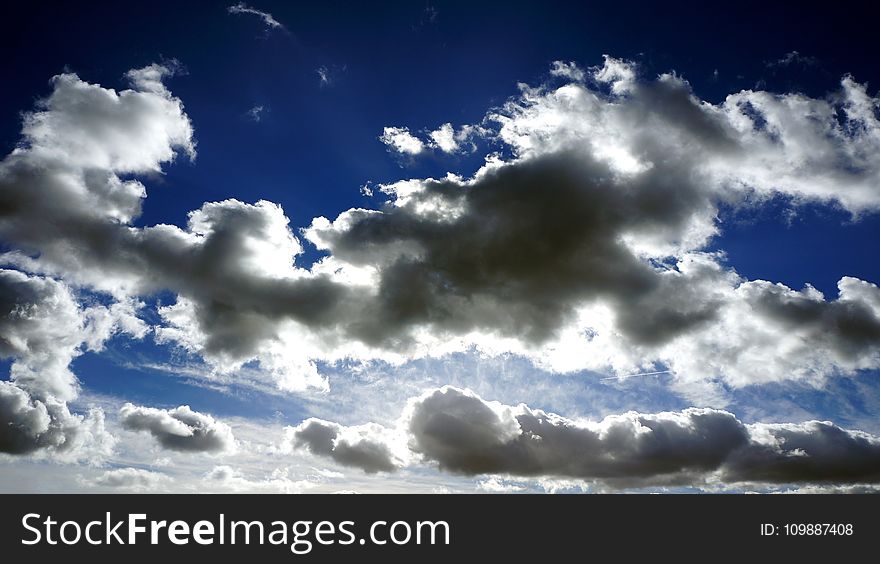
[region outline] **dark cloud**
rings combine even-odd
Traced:
[[[621,239],[630,233],[655,229],[683,232],[691,221],[694,209],[713,209],[709,200],[694,187],[652,173],[626,182],[613,180],[607,167],[580,154],[554,154],[489,171],[468,186],[456,181],[426,181],[402,205],[390,204],[379,213],[355,209],[333,225],[314,223],[306,236],[332,252],[335,258],[360,266],[381,265],[375,299],[362,319],[354,319],[347,329],[359,339],[377,346],[395,346],[412,326],[430,326],[440,333],[460,334],[478,330],[518,337],[537,344],[550,339],[573,315],[577,306],[600,297],[614,301],[622,318],[639,317],[640,322],[623,322],[635,340],[658,341],[711,317],[711,308],[696,306],[700,311],[684,312],[664,307],[660,294],[687,291],[686,281],[676,289],[667,288],[658,271],[637,257]],[[654,303],[650,324],[644,323],[644,309],[638,300]]]
[[[553,476],[597,480],[616,486],[687,484],[705,483],[710,474],[718,473],[724,482],[823,483],[871,483],[880,481],[880,438],[860,432],[846,430],[827,422],[808,422],[800,424],[744,424],[728,411],[691,408],[683,411],[652,414],[629,413],[607,417],[599,423],[580,423],[521,405],[517,407],[493,405],[468,392],[447,387],[421,397],[412,405],[407,427],[413,448],[446,470],[464,474],[508,474],[520,476]]]
[[[80,385],[68,366],[81,352],[83,345],[96,351],[128,312],[96,306],[86,309],[79,307],[67,286],[55,280],[0,268],[0,358],[11,358],[10,381],[0,381],[0,451],[9,454],[24,454],[46,451],[69,457],[87,457],[108,451],[113,441],[104,431],[103,412],[94,409],[86,417],[70,413],[67,402],[77,398]]]
[[[447,386],[411,399],[395,431],[375,425],[352,428],[318,420],[308,420],[295,429],[298,440],[316,454],[333,457],[333,446],[341,432],[358,428],[361,441],[388,444],[394,431],[407,441],[410,449],[425,461],[436,464],[440,470],[463,475],[505,475],[538,479],[561,478],[597,482],[616,488],[675,486],[709,487],[742,484],[880,484],[880,437],[841,428],[829,422],[744,424],[728,411],[705,408],[689,408],[681,411],[647,414],[632,412],[609,416],[598,422],[574,420],[525,406],[512,406],[484,400],[471,392]],[[390,464],[390,456],[381,459]]]
[[[329,458],[340,465],[358,468],[368,473],[396,471],[400,464],[382,435],[384,431],[379,425],[370,425],[354,428],[347,428],[335,423],[312,418],[293,428],[289,428],[288,437],[289,446],[296,448],[303,448],[315,455]]]
[[[161,446],[170,450],[185,452],[201,452],[216,453],[233,451],[236,447],[231,428],[226,424],[215,419],[209,415],[197,412],[184,405],[170,410],[165,410],[134,405],[127,402],[120,411],[120,421],[123,428],[134,431],[147,431],[158,441]]]
[[[539,477],[568,477],[601,481],[622,486],[691,483],[721,466],[730,453],[749,443],[748,430],[730,413],[707,409],[689,409],[678,413],[640,414],[633,412],[607,418],[599,423],[586,425],[522,406],[517,407],[493,405],[470,393],[447,387],[420,398],[412,407],[407,427],[413,449],[439,465],[441,469],[462,474],[504,474]]]
[[[19,455],[39,453],[49,453],[61,459],[85,459],[103,456],[109,453],[115,441],[105,432],[103,411],[92,409],[87,416],[72,414],[66,403],[51,397],[39,399],[14,383],[0,381],[0,453]]]
[[[591,78],[557,87],[528,88],[485,121],[499,123],[494,135],[515,153],[509,160],[492,159],[472,178],[410,180],[383,187],[390,200],[379,210],[351,209],[332,221],[318,217],[302,235],[330,254],[306,271],[293,262],[303,250],[280,206],[262,200],[250,205],[236,200],[208,203],[190,213],[188,226],[132,227],[147,191],[131,174],[153,174],[178,154],[195,156],[190,120],[161,81],[174,70],[157,64],[127,73],[131,88],[117,93],[66,74],[55,77],[52,94],[25,118],[22,146],[0,163],[0,239],[22,252],[5,253],[2,260],[25,270],[50,274],[117,296],[137,296],[168,289],[179,302],[160,311],[166,323],[155,332],[161,342],[177,342],[227,372],[255,359],[287,389],[327,385],[317,372],[314,360],[414,358],[443,347],[462,349],[478,344],[492,351],[525,353],[550,368],[626,370],[655,363],[665,364],[685,380],[720,379],[739,386],[750,382],[737,362],[711,364],[720,349],[746,359],[764,351],[748,331],[730,331],[736,313],[765,310],[782,330],[803,314],[783,315],[754,292],[739,291],[747,284],[715,256],[699,252],[715,233],[718,203],[735,203],[747,195],[783,193],[800,199],[836,200],[855,213],[880,206],[875,181],[880,175],[870,131],[879,130],[865,87],[845,78],[837,101],[810,100],[818,116],[840,108],[853,127],[807,118],[792,110],[795,98],[758,92],[740,92],[718,106],[703,102],[675,74],[641,81],[630,63],[610,58]],[[756,381],[846,372],[877,365],[877,310],[868,291],[852,301],[815,306],[836,312],[805,318],[801,333],[805,348],[834,349],[830,363],[814,357]],[[830,329],[840,337],[821,344],[821,333]],[[791,147],[811,147],[809,154],[793,155]],[[597,84],[611,83],[611,93],[594,89]],[[470,130],[488,136],[485,126]],[[758,114],[769,127],[755,125]]]
[[[844,299],[827,303],[815,290],[795,294],[784,286],[758,282],[752,283],[754,293],[751,302],[755,313],[770,322],[779,324],[784,330],[799,332],[818,342],[823,339],[832,353],[844,359],[853,360],[863,356],[866,352],[875,354],[880,343],[880,296],[875,287],[853,278],[844,278],[842,282]],[[855,286],[869,291],[868,295],[850,297],[846,290]]]
[[[800,424],[757,424],[750,426],[751,433],[760,440],[751,442],[748,448],[742,449],[729,458],[722,469],[722,479],[732,481],[783,483],[880,483],[880,439],[873,435],[843,429],[827,421],[811,421]]]

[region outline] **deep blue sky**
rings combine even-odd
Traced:
[[[31,108],[36,97],[48,94],[48,78],[66,68],[105,86],[122,87],[121,76],[127,69],[174,57],[189,73],[170,82],[171,90],[183,100],[196,129],[199,155],[195,165],[183,162],[169,168],[164,182],[151,181],[142,223],[184,222],[186,212],[208,201],[231,197],[272,200],[281,204],[297,228],[319,215],[331,216],[352,206],[367,204],[357,189],[365,183],[475,169],[479,156],[465,163],[454,157],[427,159],[403,168],[376,139],[386,125],[432,128],[443,122],[473,123],[514,92],[516,81],[539,82],[553,59],[575,60],[584,65],[599,64],[603,53],[639,61],[646,73],[674,70],[687,77],[700,97],[716,102],[729,92],[755,87],[820,95],[830,90],[844,73],[880,85],[870,15],[852,7],[813,9],[806,5],[671,3],[513,2],[499,3],[447,2],[251,2],[254,7],[271,12],[290,31],[268,33],[257,16],[227,14],[228,2],[156,2],[145,3],[91,2],[32,2],[3,10],[0,39],[5,55],[0,65],[6,86],[0,90],[0,147],[7,153],[18,140],[20,113]],[[829,294],[841,273],[880,280],[880,266],[861,241],[876,239],[880,233],[876,217],[845,227],[846,216],[827,211],[805,212],[789,227],[771,209],[746,225],[734,220],[725,222],[726,237],[716,244],[729,252],[733,266],[750,278],[766,278],[799,287],[808,280]],[[816,60],[816,64],[770,69],[767,64],[794,50]],[[257,104],[265,107],[264,120],[254,124],[245,113]],[[322,88],[315,69],[328,67],[335,82]],[[753,253],[756,242],[765,252]]]
[[[226,13],[231,2],[28,2],[5,8],[0,23],[0,45],[5,56],[0,61],[0,149],[7,154],[19,139],[20,113],[31,109],[36,99],[49,93],[49,77],[68,69],[90,82],[121,89],[124,71],[173,57],[188,71],[168,83],[173,93],[182,99],[195,128],[199,155],[195,163],[177,162],[162,179],[146,180],[149,194],[140,224],[183,223],[187,212],[209,201],[235,197],[252,201],[263,198],[281,203],[295,228],[305,226],[317,215],[332,217],[351,206],[376,206],[358,192],[363,184],[475,170],[481,157],[434,157],[403,164],[376,139],[384,126],[407,126],[414,130],[432,129],[444,122],[474,123],[516,91],[516,82],[539,83],[552,60],[574,60],[585,66],[600,64],[602,53],[638,61],[646,74],[675,70],[689,80],[698,96],[714,102],[739,89],[760,87],[771,91],[801,91],[814,96],[831,91],[846,72],[875,89],[880,84],[874,17],[855,7],[812,8],[804,4],[661,2],[652,3],[528,2],[271,2],[263,0],[248,3],[273,14],[289,31],[268,33],[258,17]],[[875,241],[880,240],[880,219],[875,214],[852,224],[846,214],[824,208],[801,208],[795,221],[786,222],[784,201],[745,217],[734,214],[723,217],[723,234],[712,246],[728,251],[731,265],[746,277],[783,282],[798,289],[809,281],[830,297],[836,295],[835,283],[842,274],[880,281]],[[109,360],[86,354],[73,366],[87,384],[112,394],[123,381],[132,398],[148,403],[154,383],[149,376],[121,373]],[[767,64],[795,50],[815,62],[781,68]],[[168,394],[174,402],[198,401],[200,391],[186,387]],[[258,105],[265,107],[264,119],[257,124],[246,117],[247,110]],[[331,71],[332,84],[321,85],[316,70],[323,66]]]

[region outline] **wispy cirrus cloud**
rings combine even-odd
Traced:
[[[238,4],[232,5],[227,8],[227,12],[231,14],[241,15],[243,14],[256,16],[261,19],[264,25],[268,29],[273,29],[286,30],[285,26],[275,19],[272,14],[252,7],[243,2],[239,2]]]

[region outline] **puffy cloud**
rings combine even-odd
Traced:
[[[457,151],[459,147],[458,142],[455,137],[455,132],[453,126],[449,123],[445,123],[436,130],[430,133],[430,137],[436,146],[446,153],[453,153]]]
[[[702,331],[677,340],[663,350],[662,357],[686,383],[713,374],[722,375],[727,382],[734,386],[790,379],[800,379],[821,383],[826,375],[838,373],[851,374],[857,370],[880,367],[880,290],[876,285],[845,276],[838,282],[839,298],[829,301],[810,285],[798,292],[783,285],[761,281],[741,282],[719,301],[719,311],[715,322],[704,327]]]
[[[587,74],[574,62],[567,62],[558,60],[551,63],[550,75],[554,76],[569,79],[576,82],[583,81]]]
[[[729,458],[722,469],[722,479],[732,481],[783,483],[880,483],[880,438],[863,432],[846,430],[826,421],[809,421],[798,424],[755,424],[748,426],[752,441],[749,446]]]
[[[407,155],[416,155],[421,153],[424,149],[424,145],[422,141],[411,133],[407,127],[385,127],[382,134],[379,139],[391,149],[399,153]]]
[[[729,412],[710,408],[689,408],[681,411],[647,414],[632,412],[608,416],[600,421],[576,420],[520,405],[512,406],[484,400],[472,392],[447,386],[411,399],[394,430],[373,425],[359,427],[363,440],[396,432],[407,439],[410,450],[442,470],[463,475],[507,475],[545,480],[559,478],[595,482],[616,488],[679,486],[713,487],[718,484],[868,484],[880,482],[880,437],[857,431],[843,429],[829,422],[745,424]],[[328,455],[339,425],[311,419],[299,427],[311,432],[309,440]],[[492,479],[481,484],[482,489],[497,490],[504,484]]]
[[[103,472],[103,473],[91,480],[85,481],[88,485],[122,489],[134,491],[154,491],[158,488],[162,487],[170,481],[170,477],[164,474],[143,469],[137,468],[118,468]]]
[[[14,383],[0,381],[0,453],[15,455],[48,453],[61,460],[97,459],[108,455],[111,451],[115,441],[105,430],[104,415],[100,409],[93,409],[85,416],[73,414],[69,411],[67,404],[52,397],[40,399]]]
[[[242,2],[228,7],[227,12],[231,14],[246,14],[256,16],[260,18],[267,29],[286,29],[283,25],[273,17],[270,13],[253,8]]]
[[[437,129],[429,133],[430,142],[429,145],[442,151],[449,154],[466,152],[475,150],[476,146],[470,139],[474,137],[487,135],[487,131],[480,126],[468,125],[462,126],[457,132],[451,123],[444,123]]]
[[[748,433],[745,427],[729,413],[707,409],[690,409],[677,413],[644,414],[632,413],[608,417],[597,424],[580,423],[522,405],[515,407],[489,404],[472,393],[447,387],[428,394],[411,404],[407,425],[413,449],[439,464],[441,469],[464,474],[509,474],[521,476],[555,476],[607,481],[623,485],[681,483],[689,483],[706,472],[717,469],[731,452],[748,443]]]
[[[602,67],[595,68],[592,77],[596,81],[609,84],[613,93],[620,95],[627,93],[633,88],[636,77],[636,69],[634,64],[628,61],[614,58],[608,55],[603,55],[604,63]],[[557,61],[553,63],[554,68],[550,72],[557,76],[569,76],[573,79],[572,73],[578,72],[581,76],[575,80],[580,80],[584,77],[573,64],[566,65]]]
[[[134,229],[127,224],[139,214],[145,188],[138,180],[121,178],[122,174],[155,172],[179,153],[194,155],[191,125],[180,101],[172,96],[160,81],[173,71],[165,66],[154,65],[126,73],[132,89],[119,92],[86,83],[70,73],[53,80],[54,90],[38,111],[25,117],[24,142],[0,164],[0,239],[21,250],[4,254],[2,260],[26,270],[47,273],[111,294],[128,304],[132,296],[168,289],[181,295],[180,304],[193,303],[201,321],[208,322],[225,316],[232,327],[248,331],[255,326],[266,326],[250,340],[232,339],[237,344],[223,349],[224,336],[214,335],[189,340],[199,345],[208,359],[228,371],[258,356],[281,374],[279,379],[288,389],[323,384],[307,358],[291,362],[258,346],[260,339],[275,340],[276,327],[259,312],[270,310],[279,290],[285,285],[316,284],[310,281],[278,280],[293,275],[293,257],[301,250],[280,207],[264,201],[251,205],[232,200],[208,204],[190,214],[188,230],[168,225]],[[239,297],[250,295],[262,302],[256,310]],[[307,300],[295,299],[303,308],[311,308]]]
[[[62,74],[53,78],[53,93],[40,103],[37,111],[24,115],[23,143],[0,163],[0,239],[22,252],[5,254],[4,261],[29,269],[58,274],[103,290],[118,292],[127,285],[136,285],[132,266],[101,272],[101,255],[128,251],[125,247],[140,235],[124,225],[140,214],[141,203],[146,194],[144,184],[124,175],[160,172],[162,163],[172,160],[178,152],[194,157],[195,151],[191,125],[180,101],[170,94],[161,81],[174,71],[168,66],[152,65],[126,74],[133,88],[119,92],[82,81],[75,74]]]
[[[12,380],[19,386],[41,397],[54,397],[61,401],[73,400],[78,395],[78,382],[68,367],[74,357],[80,354],[79,346],[87,339],[85,316],[67,287],[63,283],[47,278],[31,276],[12,270],[0,269],[0,352],[0,356],[13,358],[10,373]]]
[[[71,414],[67,404],[79,395],[79,382],[69,368],[70,363],[85,349],[99,350],[107,338],[120,330],[141,338],[146,330],[145,325],[135,317],[132,303],[117,303],[110,306],[80,306],[68,287],[63,282],[6,269],[0,269],[0,358],[11,358],[10,381],[0,381],[0,453],[23,454],[46,451],[68,458],[93,457],[108,453],[113,444],[112,438],[105,432],[103,414],[99,409],[94,409],[86,416]]]
[[[209,415],[194,411],[187,405],[168,410],[139,406],[128,403],[120,409],[120,421],[123,428],[134,431],[147,431],[166,449],[184,452],[203,452],[214,453],[231,452],[237,448],[230,426],[213,418]]]
[[[729,95],[719,110],[735,133],[740,151],[727,159],[718,159],[712,168],[719,181],[752,189],[763,194],[782,193],[797,199],[836,202],[854,214],[876,210],[880,204],[880,159],[877,152],[880,147],[880,122],[877,117],[878,100],[868,94],[866,86],[847,76],[841,80],[841,89],[825,99],[813,99],[800,94],[779,95],[760,91],[746,91]]]
[[[379,210],[350,209],[331,220],[319,216],[301,235],[329,255],[306,270],[294,262],[303,249],[280,206],[267,202],[211,202],[190,213],[188,226],[132,227],[146,189],[128,173],[155,172],[178,154],[193,154],[192,128],[181,103],[161,84],[169,69],[156,65],[128,73],[132,88],[118,93],[64,74],[55,79],[53,95],[25,121],[25,142],[0,164],[0,238],[23,251],[3,256],[21,269],[52,274],[115,295],[123,304],[143,294],[166,289],[178,295],[176,303],[162,308],[157,338],[201,355],[217,371],[229,373],[254,360],[276,377],[280,389],[326,388],[314,361],[380,359],[395,362],[473,348],[489,354],[515,352],[553,370],[611,369],[620,374],[661,364],[672,369],[680,383],[719,381],[735,386],[789,378],[811,379],[878,366],[876,286],[845,277],[837,300],[740,277],[719,256],[700,252],[718,231],[718,207],[783,194],[796,201],[832,202],[857,214],[880,208],[880,128],[875,114],[877,100],[851,78],[843,79],[841,91],[824,99],[743,91],[716,105],[700,100],[682,78],[672,74],[641,80],[631,63],[607,57],[590,81],[522,88],[520,94],[485,119],[512,157],[491,157],[471,178],[411,179],[380,187],[390,198]],[[404,128],[387,128],[382,140],[409,155],[425,150],[426,145]],[[461,149],[457,131],[443,125],[431,143]],[[768,348],[777,337],[786,343],[780,350]]]
[[[287,428],[282,446],[283,451],[289,451],[295,448],[305,449],[315,455],[329,458],[340,465],[359,468],[367,473],[392,472],[402,466],[403,462],[395,452],[396,448],[393,443],[393,435],[381,426],[373,423],[355,427],[347,427],[331,422],[310,418],[298,426]]]

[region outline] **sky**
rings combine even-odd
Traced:
[[[874,492],[880,480],[880,262],[880,101],[871,22],[856,2],[828,8],[747,3],[712,10],[699,3],[440,2],[322,3],[39,2],[1,8],[0,42],[3,46],[0,137],[0,492],[531,493],[664,492]]]

